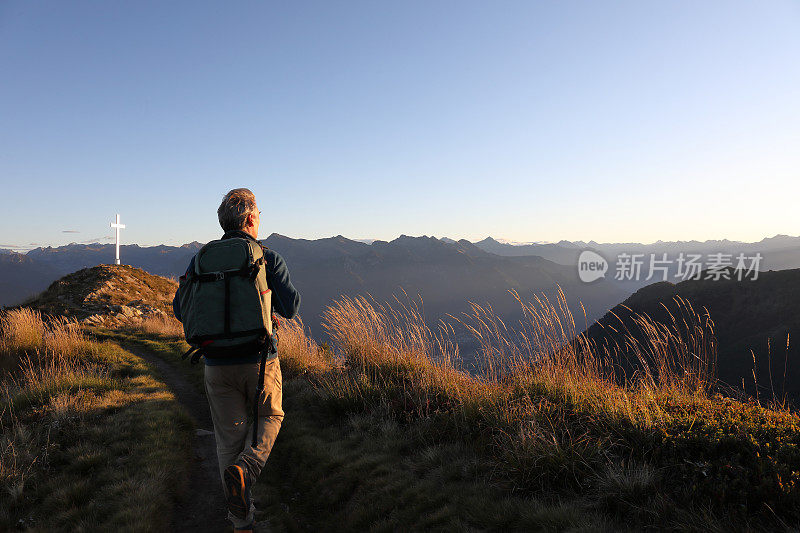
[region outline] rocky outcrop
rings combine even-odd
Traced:
[[[26,307],[32,307],[45,314],[65,316],[76,319],[88,325],[112,327],[143,318],[172,315],[171,302],[178,284],[173,280],[154,275],[134,267],[123,265],[101,265],[95,267],[79,270],[56,281],[35,299],[26,303]]]

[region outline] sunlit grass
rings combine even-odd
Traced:
[[[131,320],[126,326],[126,328],[136,333],[165,338],[183,338],[184,333],[182,324],[175,317],[164,315],[150,315]]]
[[[190,423],[165,385],[154,378],[144,361],[112,344],[92,342],[75,321],[46,317],[28,309],[16,309],[0,316],[0,357],[5,363],[0,381],[0,529],[63,530],[107,529],[148,530],[169,525],[172,500],[181,489],[187,466]]]
[[[638,508],[645,503],[667,509],[705,507],[740,516],[770,516],[771,510],[796,519],[800,500],[800,420],[795,413],[722,397],[715,393],[716,342],[711,319],[705,311],[696,312],[686,300],[676,300],[670,323],[659,323],[644,315],[635,315],[631,330],[617,332],[624,349],[599,348],[579,333],[562,293],[554,303],[543,298],[521,303],[524,319],[514,327],[505,324],[490,308],[473,304],[471,312],[444,323],[435,331],[426,325],[420,303],[395,301],[389,306],[365,297],[342,297],[324,312],[324,325],[333,342],[333,350],[320,348],[306,337],[299,322],[282,329],[282,360],[289,371],[303,371],[330,408],[343,414],[377,409],[396,420],[426,428],[428,438],[441,442],[464,439],[481,444],[526,491],[590,491],[601,485],[609,490],[601,500],[611,508]],[[458,328],[468,330],[480,347],[477,375],[470,375],[458,367],[459,355],[453,335]],[[761,472],[758,484],[750,481],[755,471]],[[645,522],[653,519],[644,511],[639,518]]]

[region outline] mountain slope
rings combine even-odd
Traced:
[[[335,524],[344,529],[546,530],[597,529],[598,524],[610,530],[735,530],[742,526],[767,530],[798,525],[800,429],[797,414],[734,400],[701,390],[638,387],[636,383],[617,384],[570,348],[516,368],[500,380],[489,370],[482,376],[469,376],[453,366],[448,343],[412,341],[408,335],[428,338],[424,325],[410,314],[397,321],[369,305],[354,309],[341,300],[329,315],[334,333],[330,345],[322,346],[309,339],[296,321],[285,321],[281,327],[280,357],[287,422],[253,493],[265,504],[272,528],[321,530]],[[76,508],[84,521],[96,491],[80,491],[66,508],[59,493],[90,479],[108,507],[128,511],[131,491],[108,490],[131,479],[144,489],[139,500],[157,503],[162,523],[168,512],[162,478],[175,488],[182,478],[171,471],[189,462],[198,469],[197,452],[175,442],[179,432],[185,438],[196,428],[153,410],[174,409],[174,396],[141,375],[152,371],[135,356],[139,353],[167,373],[187,372],[202,384],[202,369],[180,361],[186,348],[179,331],[167,336],[124,327],[85,330],[98,337],[146,346],[148,350],[117,351],[119,360],[131,363],[117,369],[109,359],[81,355],[94,373],[66,389],[59,381],[75,367],[31,374],[52,379],[44,388],[35,380],[22,395],[37,402],[24,418],[4,421],[8,437],[30,434],[16,429],[17,420],[38,420],[36,447],[21,441],[15,450],[34,449],[35,467],[18,473],[48,482],[40,491],[6,491],[0,501],[24,500],[9,523],[58,530]],[[60,309],[70,317],[120,305],[167,309],[175,283],[131,267],[105,266],[79,271],[56,282],[36,302],[46,310]],[[475,265],[488,257],[467,242],[443,249],[434,241],[409,238],[374,249],[378,261],[436,261],[449,269],[456,257]],[[113,398],[136,401],[136,426],[124,421],[127,432],[119,432],[120,415],[126,416],[127,406],[106,402],[108,387],[113,387]],[[113,461],[166,441],[172,456],[146,451],[133,467]],[[117,528],[153,517],[138,511],[113,516]],[[561,343],[563,328],[541,328],[544,347]],[[81,469],[87,447],[102,458]],[[502,339],[487,339],[492,354],[508,346]],[[670,292],[664,285],[652,288],[654,298]],[[212,451],[209,456],[210,483],[216,475]],[[76,416],[75,408],[92,409],[90,416]],[[553,264],[536,257],[542,273]],[[36,342],[47,343],[55,335],[45,334]],[[175,435],[159,439],[161,427]],[[167,473],[170,477],[141,475],[150,472]],[[87,430],[74,437],[68,432],[75,428]],[[56,415],[68,409],[69,418]]]
[[[390,242],[376,241],[370,245],[339,237],[314,241],[297,240],[274,234],[263,242],[283,256],[289,266],[293,281],[302,295],[301,313],[312,327],[318,328],[323,309],[341,295],[369,294],[379,300],[387,300],[405,291],[411,298],[421,294],[427,319],[433,322],[447,314],[456,315],[468,309],[468,302],[489,303],[504,320],[515,320],[521,317],[520,307],[508,290],[516,290],[525,298],[530,298],[533,293],[546,292],[552,297],[560,284],[578,317],[583,321],[578,301],[583,301],[591,320],[599,316],[626,294],[610,284],[581,284],[573,268],[562,266],[538,257],[501,257],[484,251],[465,240],[451,244],[432,237],[414,237],[402,236]]]
[[[59,276],[59,272],[49,265],[40,263],[22,254],[10,251],[0,254],[0,306],[7,306],[16,304],[27,298],[31,297],[44,289]]]
[[[563,241],[558,243],[514,245],[500,242],[488,236],[486,239],[474,243],[477,247],[485,251],[499,255],[512,257],[519,256],[538,256],[563,265],[576,265],[581,251],[588,247],[574,243]]]
[[[689,280],[676,284],[661,282],[642,288],[608,313],[587,331],[587,335],[599,343],[613,344],[615,335],[606,325],[619,329],[622,323],[631,327],[631,313],[645,313],[656,320],[664,322],[669,320],[667,309],[674,313],[676,308],[673,298],[680,297],[690,302],[696,310],[707,308],[714,323],[719,345],[719,376],[726,383],[741,388],[743,378],[749,391],[753,393],[753,353],[756,358],[756,374],[761,395],[771,394],[772,388],[779,397],[784,389],[784,366],[786,366],[785,387],[787,394],[796,399],[800,399],[800,367],[797,363],[800,352],[800,269],[789,270],[761,272],[756,280]],[[787,352],[787,334],[789,338],[789,347]]]

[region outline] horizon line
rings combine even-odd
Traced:
[[[445,236],[439,237],[432,235],[413,235],[401,234],[391,240],[364,238],[354,238],[346,237],[340,234],[324,237],[312,238],[292,237],[274,232],[269,235],[258,240],[265,240],[274,236],[283,237],[294,240],[314,241],[337,238],[342,238],[355,242],[371,245],[375,242],[392,242],[403,237],[418,238],[434,238],[441,241],[447,239],[457,242],[463,240],[475,244],[490,239],[507,246],[535,246],[558,245],[562,243],[596,245],[600,246],[621,245],[633,245],[650,246],[658,244],[704,243],[725,241],[738,244],[757,244],[766,240],[782,237],[791,238],[800,238],[800,237],[786,234],[778,234],[755,241],[742,241],[725,238],[719,239],[708,239],[701,241],[696,239],[684,240],[659,240],[648,242],[628,241],[604,242],[562,239],[558,241],[533,241],[527,242],[507,240],[501,237],[488,236],[482,239],[472,241],[468,239],[453,239]],[[16,253],[25,254],[36,249],[59,248],[76,245],[89,246],[115,246],[115,243],[87,242],[73,242],[57,246],[36,244],[22,245],[0,244],[0,250],[12,251]],[[121,247],[134,245],[143,248],[151,248],[164,246],[177,248],[200,241],[195,240],[178,244],[141,244],[135,242],[120,244]]]

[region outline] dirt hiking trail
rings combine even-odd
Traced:
[[[191,469],[186,492],[176,503],[171,523],[173,532],[232,532],[232,525],[226,520],[227,512],[217,463],[215,439],[207,400],[187,378],[182,372],[156,355],[140,347],[124,344],[123,348],[146,361],[154,367],[174,394],[177,400],[194,420],[197,430],[193,438]],[[262,525],[257,531],[262,532],[266,530]]]

